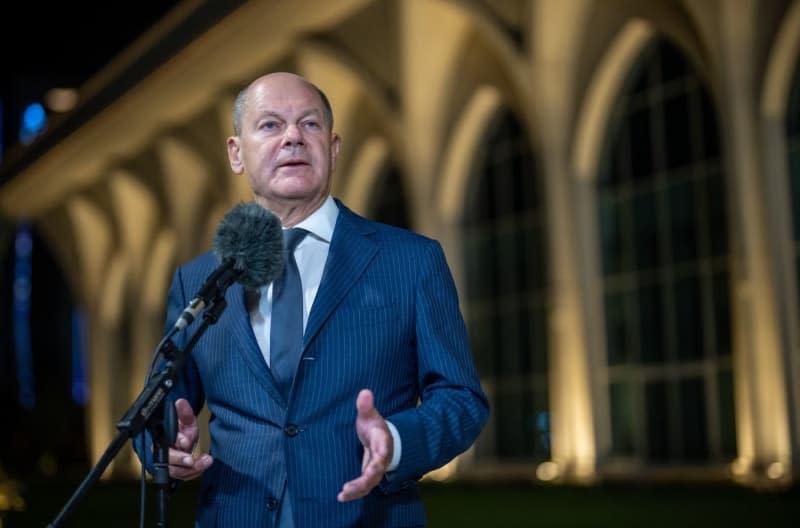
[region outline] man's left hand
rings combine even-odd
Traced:
[[[374,406],[374,397],[372,391],[363,388],[358,395],[356,405],[358,413],[356,420],[356,431],[359,439],[364,448],[362,464],[362,473],[359,477],[344,484],[337,498],[340,502],[344,502],[361,498],[367,495],[382,479],[391,461],[393,453],[393,438],[385,420]]]

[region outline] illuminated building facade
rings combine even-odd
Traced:
[[[491,421],[473,449],[435,475],[492,478],[511,476],[589,482],[605,478],[735,479],[755,485],[786,484],[798,479],[800,456],[800,1],[586,0],[343,0],[298,2],[247,1],[174,49],[175,37],[191,33],[192,6],[181,7],[80,91],[79,119],[64,120],[0,170],[15,176],[0,188],[0,209],[8,219],[29,219],[56,256],[75,297],[87,314],[89,357],[87,428],[92,460],[97,458],[115,435],[114,424],[140,390],[141,379],[163,327],[165,292],[175,265],[206,249],[221,215],[238,201],[250,199],[247,181],[231,174],[224,149],[233,98],[245,83],[264,71],[291,70],[308,77],[330,95],[343,145],[332,191],[358,212],[441,239],[454,271],[482,379],[493,404]],[[130,454],[113,469],[123,474],[132,468]],[[170,57],[156,64],[148,58],[161,51]]]

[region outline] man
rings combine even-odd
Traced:
[[[276,72],[257,79],[239,95],[234,107],[234,135],[226,141],[232,171],[247,175],[256,202],[276,214],[284,228],[303,228],[300,241],[293,251],[302,291],[302,328],[298,327],[298,358],[291,361],[288,380],[277,367],[283,345],[276,343],[293,323],[274,324],[281,317],[272,284],[256,292],[246,292],[237,283],[226,292],[227,309],[196,345],[175,390],[180,432],[169,455],[170,477],[184,481],[203,475],[196,525],[233,527],[266,526],[424,526],[425,518],[416,480],[466,450],[475,440],[488,417],[488,404],[475,371],[453,281],[439,243],[421,236],[361,218],[330,196],[331,180],[340,146],[328,100],[320,90],[299,76]],[[210,253],[177,270],[169,294],[168,324],[174,321],[218,263]],[[195,415],[206,402],[210,411],[211,454],[191,455],[199,434]]]

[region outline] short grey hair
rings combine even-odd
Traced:
[[[239,92],[235,100],[233,107],[232,115],[234,135],[239,136],[242,130],[242,119],[247,107],[249,85]],[[318,94],[323,105],[324,117],[328,126],[331,131],[333,130],[333,124],[334,120],[332,107],[326,94],[318,87],[312,83],[306,81]]]

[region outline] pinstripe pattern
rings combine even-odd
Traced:
[[[285,484],[290,488],[296,527],[341,526],[421,526],[426,522],[416,480],[424,473],[443,464],[470,447],[488,417],[488,405],[475,372],[453,282],[439,243],[403,230],[367,221],[338,203],[340,211],[322,281],[307,324],[302,358],[287,402],[281,396],[264,361],[251,328],[243,289],[235,284],[227,293],[228,308],[217,324],[209,329],[195,348],[183,378],[172,397],[186,396],[197,411],[206,400],[212,415],[210,426],[214,463],[203,478],[197,524],[202,527],[258,527],[274,525],[276,500],[281,498]],[[355,398],[362,387],[373,390],[377,409],[396,425],[403,443],[400,466],[364,499],[340,505],[335,498],[343,483],[359,475],[362,450],[355,433]],[[207,253],[177,271],[169,293],[168,322],[173,322],[218,262]],[[300,432],[292,437],[283,432],[287,424],[296,424]]]

